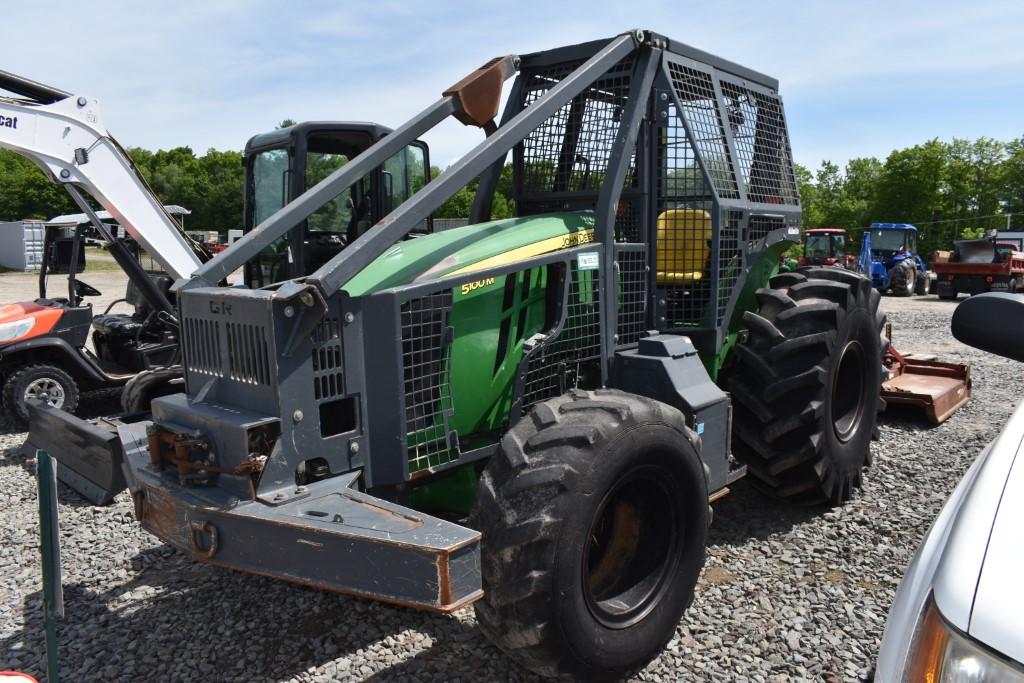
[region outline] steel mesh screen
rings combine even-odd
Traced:
[[[618,242],[641,243],[646,242],[646,236],[643,223],[643,197],[628,198],[622,197],[618,205],[615,222],[615,238]]]
[[[448,427],[448,420],[454,408],[449,386],[450,354],[450,336],[449,319],[452,303],[452,291],[447,289],[410,300],[402,304],[400,313],[408,459],[410,473],[449,462],[458,458],[457,437]]]
[[[668,115],[659,133],[658,158],[658,213],[655,223],[655,281],[665,303],[665,321],[669,326],[700,324],[710,300],[709,288],[713,201],[711,189],[698,162],[695,150],[674,104],[667,106]]]
[[[562,394],[568,389],[579,385],[588,365],[600,358],[600,331],[599,270],[579,270],[574,259],[570,265],[564,324],[556,336],[546,341],[530,358],[527,365],[522,404],[524,412],[537,403]]]
[[[711,74],[667,60],[669,75],[682,109],[682,113],[688,123],[693,136],[693,142],[699,152],[709,175],[719,196],[723,198],[740,198],[734,169]]]
[[[728,305],[735,286],[743,269],[743,241],[741,236],[743,215],[741,211],[730,210],[725,213],[725,219],[720,226],[719,235],[717,312],[717,324],[721,324],[727,311]]]
[[[622,113],[626,104],[634,58],[629,57],[620,62],[531,132],[517,147],[518,188],[525,193],[570,192],[597,192],[602,184],[612,152]],[[527,107],[536,101],[581,64],[583,60],[556,65],[524,75],[522,106]],[[624,185],[631,188],[636,182],[634,154]]]
[[[616,250],[617,291],[618,297],[616,330],[618,346],[635,343],[647,328],[647,286],[648,278],[647,251],[643,245],[617,245]]]
[[[785,220],[780,216],[755,215],[750,215],[747,236],[747,242],[755,243],[765,238],[770,231],[786,227]]]
[[[720,82],[738,161],[747,190],[748,198],[752,201],[765,203],[798,205],[799,201],[789,141],[782,106],[778,97],[749,89],[733,82],[722,80]]]

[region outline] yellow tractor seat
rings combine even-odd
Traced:
[[[704,278],[708,264],[712,234],[711,216],[707,211],[696,209],[669,209],[658,215],[656,226],[656,277],[658,285],[682,285],[696,283]]]

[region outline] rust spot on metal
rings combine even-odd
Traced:
[[[190,538],[193,550],[200,557],[204,559],[210,559],[217,552],[218,546],[219,536],[217,528],[210,521],[202,521],[194,520],[189,522]],[[205,548],[202,537],[206,535]]]
[[[137,521],[141,522],[144,521],[146,514],[146,498],[144,490],[139,490],[132,493],[132,497],[134,506],[134,513]]]
[[[439,603],[442,607],[452,602],[452,591],[448,553],[443,551],[438,554],[437,561],[439,584],[439,594],[438,599]]]
[[[886,336],[891,342],[882,362],[890,372],[890,378],[882,383],[881,395],[887,403],[909,405],[923,409],[932,424],[939,424],[947,419],[970,399],[972,387],[969,365],[937,361],[932,358],[900,353],[892,344],[891,324],[886,325]]]
[[[206,439],[172,431],[156,424],[151,424],[147,429],[147,437],[151,464],[159,468],[168,465],[175,467],[180,477],[185,478],[192,473],[203,473],[257,476],[262,470],[263,462],[253,459],[246,459],[233,469],[216,466],[210,463],[209,444]]]
[[[458,106],[454,117],[465,125],[471,125],[483,128],[493,127],[493,121],[498,113],[503,82],[516,73],[515,59],[512,55],[493,59],[469,74],[457,83],[444,91],[442,95],[454,97]]]
[[[717,501],[723,498],[728,495],[731,491],[729,487],[724,487],[710,495],[708,500],[709,504]]]

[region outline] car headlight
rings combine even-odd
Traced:
[[[940,615],[931,597],[929,597],[908,658],[904,678],[905,683],[939,683],[1024,682],[1024,668],[987,648],[969,637],[962,634],[947,624]]]
[[[0,342],[5,342],[22,337],[28,333],[34,326],[36,318],[30,317],[11,322],[0,324]]]

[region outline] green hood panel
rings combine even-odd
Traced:
[[[546,214],[500,220],[470,225],[399,242],[350,280],[343,288],[350,296],[360,296],[420,280],[426,280],[501,265],[593,241],[595,222],[593,211]]]

